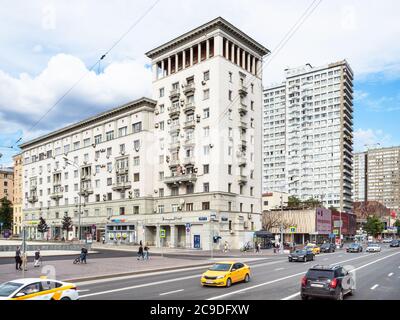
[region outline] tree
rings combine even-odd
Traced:
[[[288,199],[288,208],[293,208],[297,209],[301,207],[301,200],[299,199],[295,196],[289,196]]]
[[[294,221],[292,219],[286,218],[283,216],[281,212],[277,211],[267,211],[269,212],[264,212],[262,215],[262,229],[268,231],[272,232],[272,229],[277,228],[279,229],[281,226],[285,229],[295,225]]]
[[[68,232],[72,230],[72,218],[65,214],[62,221],[62,229],[64,232],[65,230],[67,234],[65,238],[66,239],[68,239]]]
[[[323,204],[320,201],[314,198],[311,198],[307,199],[307,200],[303,202],[304,206],[308,208],[316,208],[321,206]]]
[[[400,220],[398,219],[397,219],[394,224],[395,227],[397,227],[397,234],[400,235]]]
[[[13,214],[12,205],[11,201],[10,201],[5,197],[1,199],[0,200],[0,223],[4,223],[3,224],[2,230],[9,229],[11,229],[12,225]]]
[[[384,230],[384,224],[377,216],[373,215],[374,216],[369,216],[365,225],[364,228],[368,234],[373,236],[375,237],[379,234]]]
[[[43,238],[45,233],[49,230],[49,227],[46,222],[44,218],[42,217],[40,217],[40,220],[37,228],[39,233],[43,234],[42,235],[42,239]]]
[[[330,211],[334,213],[339,212],[337,208],[333,206],[331,206],[327,209],[332,210]]]

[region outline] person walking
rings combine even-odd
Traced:
[[[20,247],[18,246],[15,253],[16,270],[22,270],[21,265],[22,265],[21,252]]]
[[[227,241],[225,241],[224,246],[224,252],[227,252],[228,250],[228,245]]]
[[[22,255],[22,269],[25,271],[27,271],[28,257],[26,252],[25,251]]]
[[[83,247],[81,250],[80,258],[80,262],[83,263],[87,264],[86,257],[87,259],[87,253],[88,253],[87,249]]]
[[[35,252],[34,263],[34,267],[38,267],[40,266],[41,258],[40,253],[40,249],[39,249]]]
[[[145,260],[149,260],[149,248],[150,247],[146,246],[144,248],[144,258]]]
[[[138,250],[138,256],[137,260],[140,260],[141,257],[143,261],[144,260],[144,256],[143,247],[141,243]]]

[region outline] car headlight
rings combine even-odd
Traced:
[[[302,256],[299,256],[299,258],[304,258],[304,255],[300,255]]]
[[[216,279],[222,279],[226,276],[217,276]]]

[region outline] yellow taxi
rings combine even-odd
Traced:
[[[1,284],[0,285],[0,300],[79,300],[79,295],[78,290],[74,284],[43,278],[27,278],[23,279],[14,280]]]
[[[304,249],[310,250],[312,251],[314,255],[319,254],[320,254],[320,246],[319,248],[316,244],[312,243],[307,244]]]
[[[223,286],[230,287],[233,283],[240,282],[250,282],[250,267],[243,263],[232,261],[227,261],[225,262],[218,262],[213,265],[202,275],[201,280],[201,284],[204,286]]]

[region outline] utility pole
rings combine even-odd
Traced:
[[[280,233],[280,254],[283,254],[284,249],[283,242],[283,225],[281,220]],[[283,194],[281,194],[281,219],[284,217],[283,216]]]

